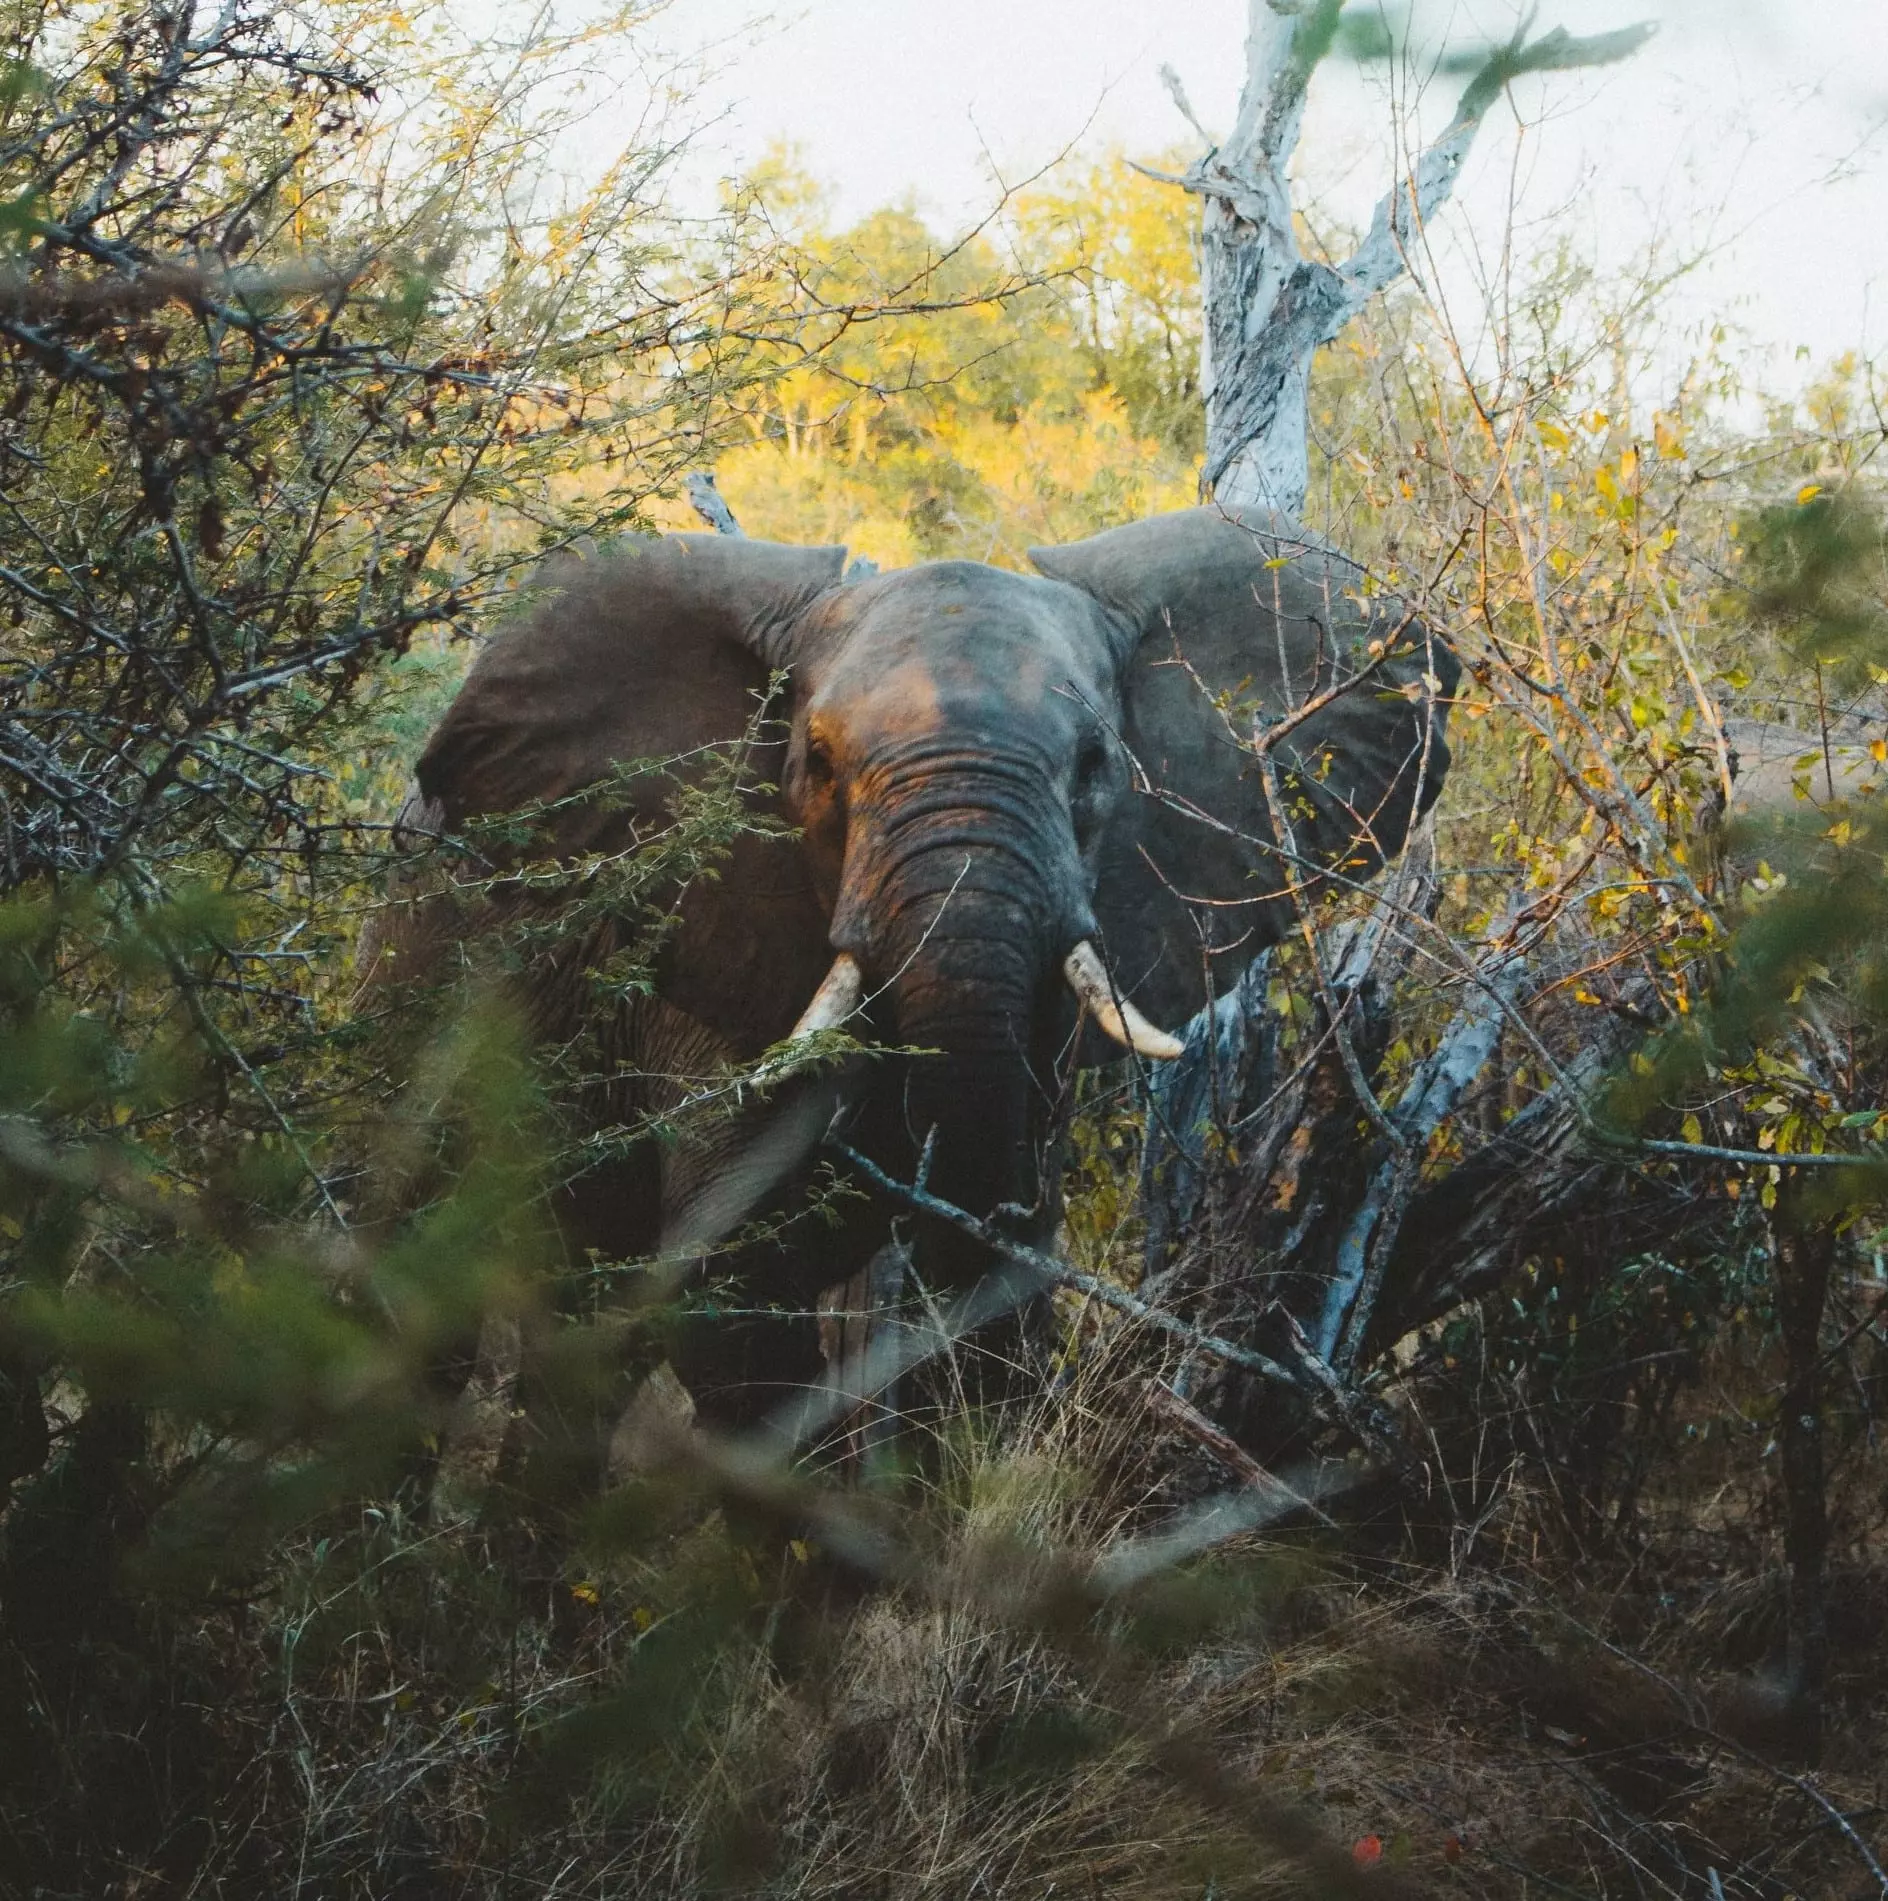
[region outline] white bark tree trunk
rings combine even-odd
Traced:
[[[1249,0],[1245,84],[1232,134],[1174,182],[1203,197],[1204,327],[1201,370],[1209,423],[1201,490],[1228,504],[1269,506],[1294,517],[1302,515],[1308,483],[1308,396],[1313,355],[1403,270],[1425,223],[1448,198],[1483,117],[1511,80],[1525,72],[1609,63],[1633,52],[1653,31],[1646,24],[1578,41],[1560,28],[1529,44],[1520,34],[1493,50],[1468,85],[1447,129],[1380,201],[1365,241],[1338,267],[1302,257],[1294,231],[1288,171],[1299,136],[1310,75],[1333,41],[1344,0]],[[1170,73],[1168,82],[1187,117],[1193,116]]]
[[[1266,967],[1256,964],[1239,986],[1189,1025],[1185,1053],[1156,1079],[1145,1172],[1151,1287],[1166,1273],[1206,1273],[1208,1301],[1300,1303],[1306,1355],[1342,1382],[1360,1367],[1430,1141],[1481,1075],[1536,972],[1509,919],[1465,972],[1469,999],[1385,1115],[1367,1153],[1358,1154],[1354,1124],[1313,1112],[1315,1063],[1285,1088],[1268,1077],[1269,1107],[1246,1113],[1236,1145],[1199,1140],[1217,1116],[1239,1113],[1256,1065],[1273,1049]],[[1392,183],[1357,250],[1340,265],[1303,257],[1294,228],[1289,177],[1312,73],[1336,37],[1344,0],[1249,0],[1245,84],[1230,136],[1171,181],[1202,197],[1203,383],[1208,419],[1202,490],[1225,505],[1266,507],[1301,518],[1308,489],[1309,392],[1314,355],[1407,268],[1427,222],[1448,199],[1484,115],[1520,73],[1617,61],[1645,41],[1647,26],[1577,41],[1560,29],[1530,43],[1522,32],[1486,54],[1443,133]],[[1359,1024],[1374,1016],[1387,1029],[1387,990],[1402,950],[1379,961],[1391,915],[1408,916],[1411,896],[1392,883],[1363,927],[1324,942],[1332,958],[1321,989],[1328,1024],[1358,1102],[1375,1101],[1358,1063]],[[1252,1188],[1266,1185],[1269,1207],[1292,1208],[1276,1191],[1287,1139],[1327,1143],[1316,1155],[1328,1202],[1311,1199],[1255,1248],[1251,1236],[1265,1233]],[[1213,1195],[1242,1227],[1238,1267],[1214,1290],[1220,1269],[1210,1244],[1186,1257],[1187,1232],[1211,1232]],[[1257,1172],[1229,1194],[1223,1154],[1243,1155]],[[1269,1245],[1277,1250],[1266,1275],[1291,1262],[1281,1280],[1241,1280]],[[1563,1132],[1579,1132],[1578,1097],[1565,1091]],[[1164,74],[1181,112],[1199,127],[1175,76]],[[1313,1311],[1300,1281],[1323,1279]],[[1217,1099],[1229,1080],[1233,1103]]]

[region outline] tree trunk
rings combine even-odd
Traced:
[[[1461,959],[1463,1005],[1392,1106],[1375,1100],[1377,1068],[1390,1037],[1390,995],[1411,941],[1408,926],[1433,914],[1434,866],[1427,858],[1412,883],[1407,859],[1367,920],[1317,947],[1316,1034],[1293,1066],[1286,1027],[1269,1006],[1269,958],[1189,1026],[1186,1052],[1153,1086],[1144,1177],[1149,1298],[1182,1303],[1199,1326],[1263,1344],[1279,1359],[1315,1362],[1329,1379],[1348,1383],[1388,1339],[1503,1272],[1542,1222],[1517,1206],[1517,1183],[1537,1191],[1546,1219],[1566,1205],[1556,1188],[1591,1179],[1577,1082],[1567,1079],[1536,1107],[1534,1134],[1552,1137],[1551,1155],[1513,1145],[1481,1156],[1480,1186],[1511,1218],[1489,1233],[1471,1201],[1440,1209],[1422,1181],[1430,1140],[1477,1085],[1526,996],[1543,982],[1518,912]],[[1646,26],[1576,42],[1562,30],[1489,48],[1440,138],[1391,184],[1360,247],[1341,266],[1304,258],[1299,248],[1288,180],[1312,74],[1337,37],[1343,0],[1249,0],[1244,83],[1235,128],[1173,182],[1202,198],[1203,344],[1207,439],[1201,491],[1225,503],[1302,516],[1307,496],[1309,392],[1313,359],[1419,252],[1424,224],[1448,198],[1485,113],[1520,73],[1616,61],[1644,42]],[[1225,1361],[1196,1355],[1179,1369],[1175,1389],[1251,1440],[1266,1441],[1303,1414],[1303,1399]],[[1176,104],[1199,127],[1176,77],[1166,73]],[[1428,1244],[1416,1255],[1404,1242],[1412,1222]]]

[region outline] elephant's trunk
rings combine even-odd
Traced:
[[[1010,1202],[1030,1206],[1040,1199],[1040,1149],[1050,1098],[1043,1079],[1045,1021],[1063,1011],[1056,967],[1065,931],[1039,877],[1017,877],[1014,861],[993,864],[940,851],[906,867],[891,896],[871,959],[876,984],[884,987],[886,1028],[899,1045],[917,1051],[902,1071],[901,1121],[913,1155],[933,1147],[929,1184],[935,1193],[981,1217]]]
[[[939,742],[928,737],[854,783],[844,869],[832,929],[834,949],[855,955],[864,971],[877,1032],[887,1043],[922,1052],[886,1074],[899,1088],[893,1116],[903,1154],[886,1158],[910,1168],[931,1142],[930,1189],[978,1217],[1009,1204],[1047,1208],[1041,1165],[1053,1123],[1056,1050],[1075,1020],[1060,964],[1094,928],[1069,809],[1052,761],[1024,744]],[[934,1228],[922,1253],[949,1264],[944,1277],[957,1281],[989,1265]]]
[[[895,997],[896,1037],[902,1045],[929,1053],[912,1057],[904,1074],[903,1123],[914,1153],[931,1146],[929,1185],[935,1193],[977,1215],[987,1215],[1004,1203],[1032,1204],[1038,1196],[1036,1138],[1041,1097],[1031,1062],[1033,981],[1020,969],[996,970],[1002,946],[966,941],[950,948],[976,956],[977,975],[960,986],[931,968]]]

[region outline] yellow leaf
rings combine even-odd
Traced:
[[[1654,413],[1654,438],[1657,452],[1662,459],[1673,460],[1685,459],[1686,453],[1682,433],[1677,419],[1660,413]]]
[[[1683,1120],[1681,1131],[1684,1141],[1694,1145],[1701,1144],[1703,1140],[1702,1124],[1696,1114],[1687,1114]]]
[[[593,1608],[600,1604],[600,1594],[595,1584],[586,1580],[573,1585],[570,1589],[570,1595],[576,1601]]]
[[[1868,750],[1871,757],[1878,763],[1888,763],[1888,741],[1878,738],[1870,743]]]
[[[1796,498],[1798,505],[1805,505],[1823,492],[1823,484],[1812,482],[1802,486],[1799,490]]]

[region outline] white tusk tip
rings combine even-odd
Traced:
[[[841,952],[790,1034],[789,1041],[796,1041],[823,1031],[837,1028],[859,1008],[864,992],[864,976],[861,967],[850,954]]]
[[[1091,940],[1080,941],[1064,961],[1062,973],[1083,1008],[1093,1016],[1099,1028],[1124,1047],[1148,1060],[1170,1061],[1184,1053],[1185,1043],[1150,1022],[1130,1001],[1120,996],[1102,959]]]

